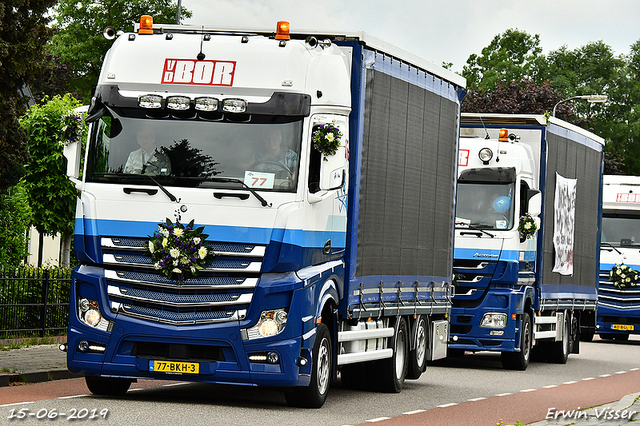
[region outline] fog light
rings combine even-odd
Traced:
[[[301,366],[305,366],[308,362],[309,361],[305,358],[304,357],[300,357],[298,361],[298,364]]]
[[[491,330],[489,334],[492,336],[500,336],[504,335],[504,330]]]
[[[85,352],[89,349],[89,344],[87,341],[81,340],[78,344],[78,349],[79,351],[84,353]]]
[[[277,353],[275,352],[269,352],[267,355],[267,361],[272,364],[274,364],[278,363],[279,359],[279,357]]]

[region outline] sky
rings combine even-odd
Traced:
[[[293,32],[297,29],[362,31],[437,64],[453,63],[452,70],[459,73],[471,54],[480,54],[496,35],[513,28],[534,35],[538,34],[544,55],[563,46],[573,50],[592,42],[601,41],[610,46],[616,54],[628,54],[632,44],[640,39],[640,0],[318,0],[181,0],[182,6],[193,12],[193,18],[183,20],[184,23],[212,26],[274,28],[279,20],[289,21]]]

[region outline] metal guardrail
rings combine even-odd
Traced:
[[[66,332],[68,323],[68,315],[71,281],[71,270],[59,268],[49,269],[24,267],[13,271],[0,270],[0,338],[19,337],[32,337],[61,334]]]

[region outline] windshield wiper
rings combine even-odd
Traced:
[[[601,246],[605,245],[612,248],[614,250],[619,254],[622,255],[622,252],[616,248],[616,247],[611,244],[607,242],[601,242]]]
[[[463,228],[457,228],[462,230],[466,229],[470,229],[474,231],[478,231],[487,235],[494,239],[495,235],[485,230],[474,225],[469,225],[471,224],[467,225]],[[461,235],[463,232],[464,231],[461,231]]]
[[[172,194],[161,184],[155,179],[150,175],[143,174],[140,176],[144,176],[148,178],[160,188],[162,192],[166,194],[172,202],[176,202],[177,198]]]
[[[177,198],[171,193],[161,184],[155,179],[151,175],[143,174],[116,173],[100,173],[99,175],[103,177],[108,177],[112,176],[121,177],[138,177],[142,176],[150,180],[164,193],[165,193],[172,202],[176,202]]]
[[[258,199],[263,207],[272,207],[272,203],[268,203],[265,199],[252,188],[245,184],[242,180],[235,178],[211,177],[204,177],[206,178],[199,177],[198,177],[192,179],[196,179],[206,181],[218,182],[227,183],[237,183],[241,184],[243,188],[247,190]]]

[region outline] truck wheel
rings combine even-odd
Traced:
[[[415,338],[416,340],[415,349],[409,352],[408,370],[406,378],[412,380],[418,379],[427,367],[428,336],[429,331],[426,318],[424,315],[418,316],[416,327],[416,334]]]
[[[130,379],[111,378],[107,378],[95,376],[85,376],[85,381],[90,392],[96,395],[117,396],[122,396],[127,392],[132,382]]]
[[[522,317],[521,333],[520,340],[520,352],[501,352],[501,358],[502,364],[505,369],[518,370],[525,371],[529,365],[531,354],[532,331],[530,315],[525,312]]]
[[[309,386],[303,387],[296,387],[290,391],[285,393],[285,398],[288,405],[297,407],[312,408],[320,408],[324,404],[328,392],[331,379],[332,363],[332,347],[330,334],[325,324],[318,324],[316,331],[316,337],[312,353],[313,365],[311,379]]]
[[[379,371],[379,388],[382,392],[393,393],[397,393],[401,391],[407,373],[409,357],[408,344],[409,342],[407,324],[405,318],[400,317],[392,343],[393,353],[392,358],[381,361],[381,367]]]
[[[569,317],[568,312],[565,312],[563,323],[564,332],[562,341],[552,343],[551,348],[550,357],[552,362],[560,364],[566,364],[569,354],[571,351],[571,338],[570,333],[571,333]]]

